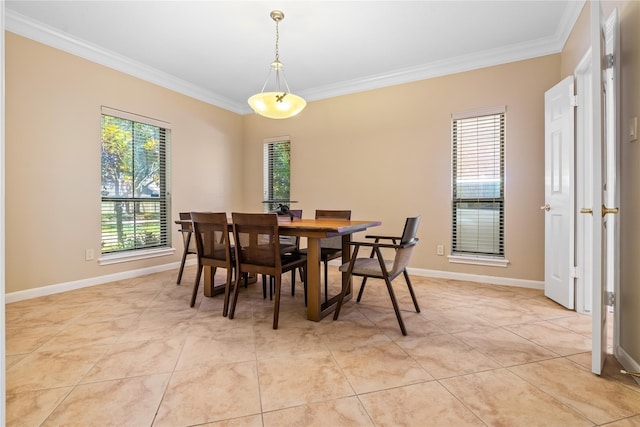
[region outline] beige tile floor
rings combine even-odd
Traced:
[[[640,387],[630,378],[619,373],[620,365],[610,356],[602,378],[590,373],[590,318],[565,309],[546,299],[539,290],[413,277],[422,313],[414,313],[401,277],[395,281],[409,335],[401,336],[383,282],[370,281],[361,304],[347,303],[338,322],[329,317],[317,322],[306,321],[302,288],[291,297],[289,281],[285,281],[279,330],[272,330],[272,301],[262,299],[261,285],[242,289],[235,319],[222,318],[222,297],[199,297],[195,308],[188,307],[195,267],[187,267],[181,286],[175,284],[176,270],[6,305],[7,424],[19,426],[382,426],[640,426]],[[330,280],[339,282],[338,271],[332,268]]]

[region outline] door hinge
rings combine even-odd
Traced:
[[[608,291],[607,290],[604,294],[605,300],[605,305],[613,307],[615,304],[615,296],[614,292]]]
[[[575,107],[579,106],[578,105],[578,96],[576,95],[570,95],[570,106]]]
[[[614,59],[615,59],[613,54],[608,54],[604,56],[603,61],[603,69],[606,69],[613,68],[614,64]]]
[[[580,270],[578,267],[574,266],[572,267],[570,267],[569,274],[570,278],[576,279],[574,278],[580,278]]]

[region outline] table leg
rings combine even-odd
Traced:
[[[306,277],[307,295],[307,316],[309,320],[317,321],[321,320],[321,300],[320,277],[320,239],[313,237],[308,237],[307,242],[307,268]]]

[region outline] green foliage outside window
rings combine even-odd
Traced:
[[[102,227],[102,253],[161,246],[167,239],[165,186],[164,181],[164,154],[165,130],[159,127],[107,115],[102,115],[101,137],[102,141],[101,165]]]

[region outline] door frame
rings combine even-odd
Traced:
[[[607,187],[613,187],[613,196],[607,195],[604,201],[607,206],[620,208],[620,158],[622,133],[620,113],[620,75],[621,71],[620,62],[621,51],[620,45],[618,8],[614,9],[604,22],[605,54],[613,51],[613,65],[605,74],[606,79],[613,78],[613,84],[608,93],[613,97],[610,99],[607,95],[605,113],[606,142],[603,147],[606,151],[608,180],[607,178]],[[613,354],[619,356],[620,317],[619,301],[620,287],[620,214],[607,216],[609,228],[613,222],[613,228],[608,237],[607,250],[610,256],[607,265],[606,290],[613,292],[614,297],[613,304],[613,329],[612,336]],[[610,184],[613,179],[613,186]]]
[[[580,213],[580,208],[588,208],[592,206],[592,183],[590,178],[592,173],[592,158],[593,154],[592,145],[592,135],[589,131],[592,127],[591,107],[593,100],[591,82],[591,47],[578,64],[574,72],[576,94],[578,99],[576,111],[576,171],[576,190],[575,195],[576,199],[575,224],[576,228],[575,239],[575,251],[577,271],[575,284],[576,306],[576,311],[585,314],[592,314],[592,299],[593,279],[591,270],[587,267],[587,261],[591,259],[592,219],[592,215]]]

